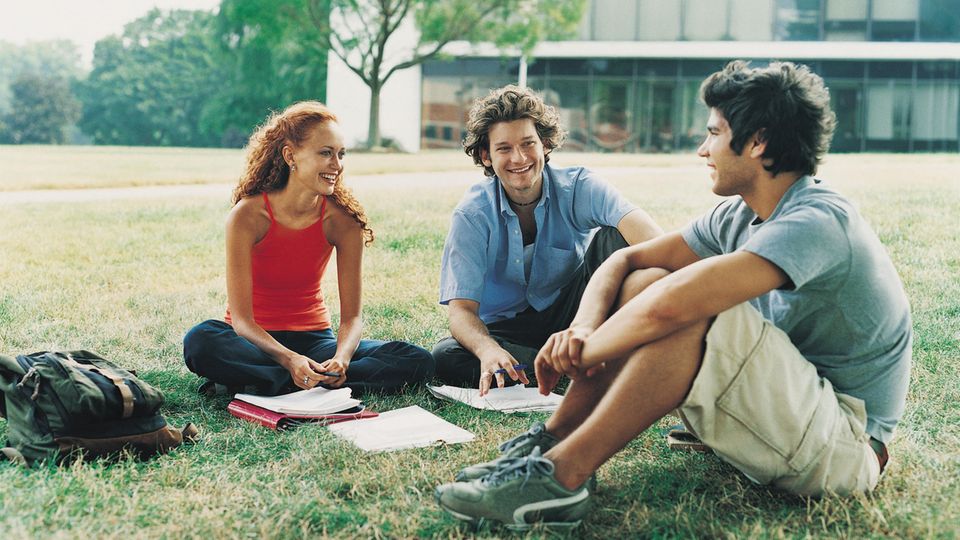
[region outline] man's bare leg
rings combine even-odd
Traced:
[[[606,362],[606,367],[592,377],[571,382],[565,395],[561,405],[547,421],[545,425],[547,431],[555,437],[562,440],[585,421],[606,393],[623,366],[625,361]],[[631,272],[624,281],[617,300],[616,311],[654,282],[669,274],[666,270],[654,268]]]
[[[702,321],[640,348],[625,361],[609,388],[586,419],[555,447],[544,455],[556,464],[555,478],[564,486],[571,489],[583,484],[596,469],[638,435],[659,419],[678,407],[686,396],[699,370],[704,352],[704,339],[709,326],[708,321]],[[577,380],[578,385],[591,379]]]

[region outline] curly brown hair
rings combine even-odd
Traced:
[[[338,122],[337,116],[323,104],[316,101],[303,101],[291,105],[281,112],[273,112],[266,120],[250,137],[247,147],[246,168],[233,192],[233,204],[246,197],[282,189],[287,185],[290,172],[289,167],[282,154],[283,147],[289,144],[297,147],[305,141],[313,127],[326,122]],[[344,185],[342,171],[337,180],[330,199],[349,213],[362,229],[365,245],[370,245],[375,238],[365,211],[350,189]]]
[[[545,104],[541,96],[528,88],[523,88],[513,85],[508,85],[491,92],[485,97],[475,101],[468,115],[466,126],[467,134],[462,143],[465,153],[473,158],[474,163],[484,168],[485,176],[495,176],[494,169],[483,164],[482,151],[489,151],[489,132],[493,124],[529,118],[533,120],[539,137],[546,150],[545,162],[549,162],[549,151],[560,148],[567,135],[560,125],[560,116],[554,107]]]

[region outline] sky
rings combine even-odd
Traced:
[[[68,39],[78,44],[84,67],[91,65],[94,43],[103,37],[121,32],[125,24],[141,16],[156,6],[162,9],[191,9],[214,10],[221,0],[0,0],[0,40],[21,45],[31,41],[40,41],[56,39]]]

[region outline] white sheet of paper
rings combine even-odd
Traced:
[[[562,396],[552,393],[547,396],[541,395],[536,387],[527,387],[519,385],[503,388],[493,388],[486,396],[480,397],[478,388],[464,388],[445,385],[443,386],[428,386],[429,391],[435,396],[444,399],[461,402],[478,409],[487,410],[495,410],[507,413],[540,411],[549,412],[556,410],[562,401]]]
[[[411,406],[382,413],[377,417],[328,425],[328,429],[336,435],[346,439],[365,451],[387,451],[429,446],[440,443],[451,444],[473,440],[475,435],[417,406]]]
[[[360,404],[360,400],[351,397],[351,388],[343,388],[331,390],[321,387],[309,389],[274,397],[258,396],[250,394],[236,394],[234,398],[272,411],[289,414],[330,414],[354,407]]]

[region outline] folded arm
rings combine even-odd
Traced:
[[[746,251],[738,251],[733,253],[707,258],[679,269],[651,285],[627,303],[592,332],[584,342],[581,355],[582,368],[587,369],[612,359],[620,358],[641,346],[666,336],[697,321],[710,318],[736,305],[762,295],[787,283],[789,279],[781,269],[766,259]]]

